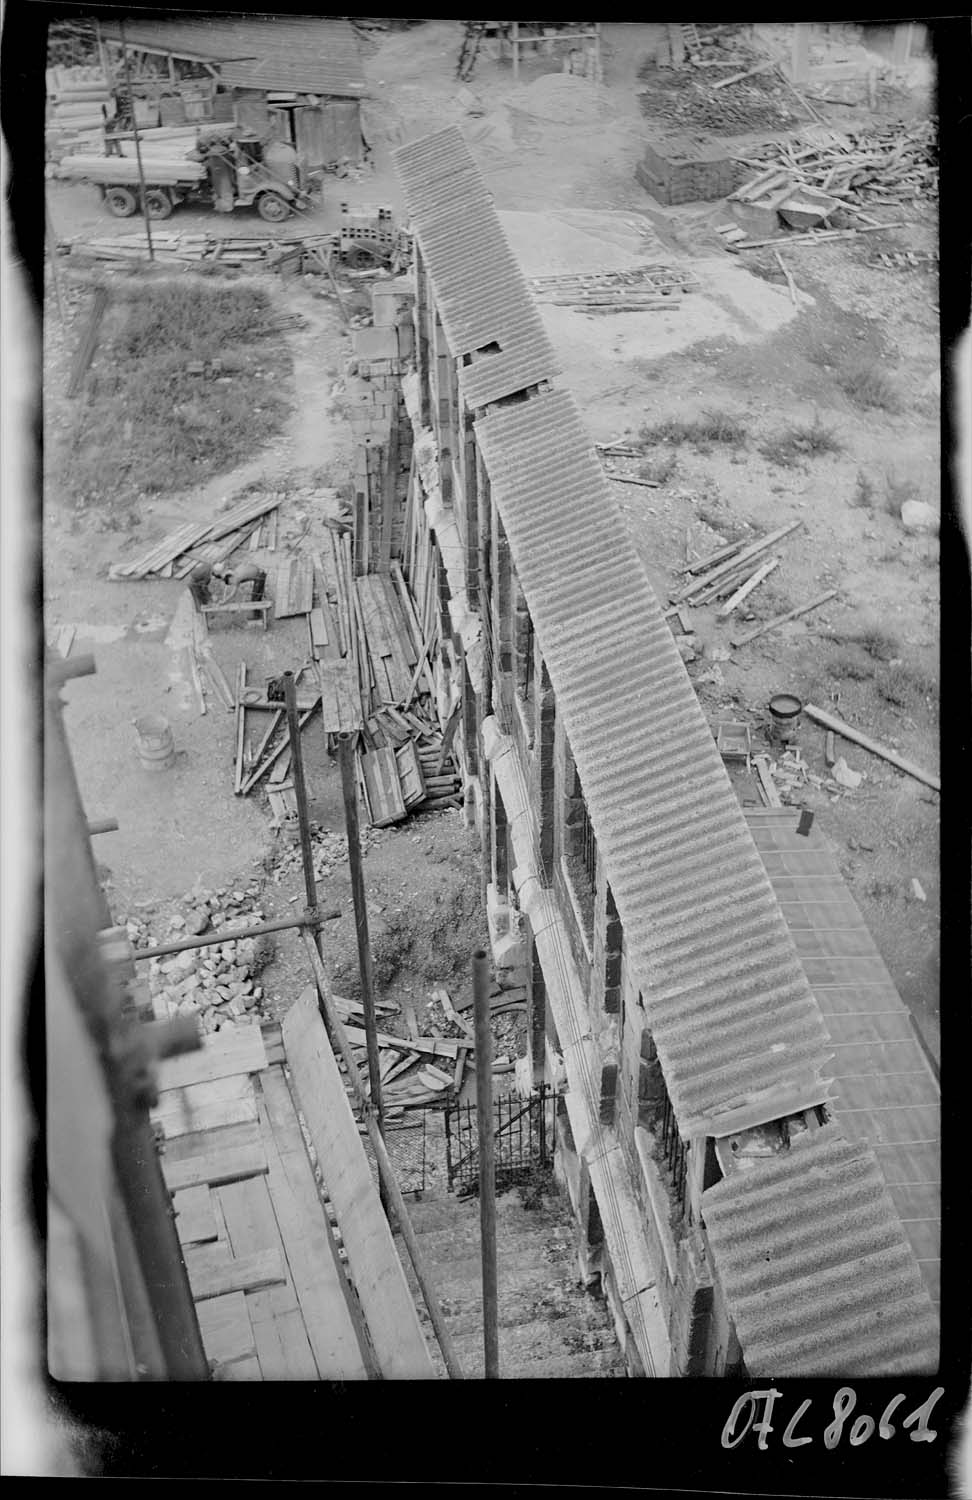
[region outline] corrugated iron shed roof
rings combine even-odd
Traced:
[[[634,966],[645,985],[644,1002],[682,1133],[711,1128],[718,1116],[747,1105],[795,1096],[808,1104],[826,1096],[820,1073],[829,1054],[824,1023],[694,690],[571,397],[558,391],[492,413],[476,422],[478,441],[567,732]]]
[[[367,90],[355,33],[345,18],[304,16],[248,16],[227,14],[159,22],[135,19],[125,20],[125,39],[133,47],[163,48],[176,56],[209,62],[218,68],[222,81],[232,87],[285,92],[310,93],[336,97],[361,97]],[[118,24],[104,21],[101,28],[104,38],[116,42],[121,39]]]
[[[867,1141],[873,1148],[932,1301],[940,1301],[941,1174],[940,1161],[940,1089],[887,969],[842,876],[833,852],[815,824],[806,837],[795,832],[798,814],[792,809],[762,809],[748,814],[748,821],[830,1035],[834,1055],[835,1117],[847,1139]]]
[[[467,406],[474,410],[551,377],[560,367],[538,310],[502,230],[489,193],[459,129],[453,126],[398,149],[393,155],[415,235],[434,285],[436,302],[451,354],[458,359],[471,354],[472,362],[460,370],[460,388]],[[476,354],[491,345],[498,345],[497,351]]]
[[[749,1375],[760,1377],[837,1376],[841,1378],[934,1372],[939,1358],[938,1321],[872,1150],[863,1142],[848,1142],[835,1124],[794,1139],[789,1150],[732,1175],[703,1194],[703,1219]]]

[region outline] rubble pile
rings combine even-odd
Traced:
[[[158,1020],[179,1016],[198,1016],[203,1034],[232,1029],[246,1017],[257,1018],[263,1015],[264,992],[258,976],[272,954],[271,940],[263,936],[246,937],[246,929],[264,921],[266,915],[259,906],[259,887],[251,885],[243,889],[220,888],[211,894],[193,891],[183,898],[184,911],[171,914],[163,933],[151,932],[149,921],[132,918],[125,925],[134,948],[152,947],[225,929],[239,934],[225,942],[148,960],[148,975],[153,1010]]]
[[[311,825],[311,841],[315,875],[320,881],[328,878],[336,868],[344,868],[347,863],[347,839],[345,835],[331,832],[316,825]],[[298,841],[280,846],[273,856],[273,880],[277,884],[289,879],[301,877],[303,869],[301,848]],[[359,831],[359,841],[363,853],[382,842],[382,830],[373,828],[362,822]]]

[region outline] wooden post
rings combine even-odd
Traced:
[[[141,147],[136,114],[136,103],[132,90],[128,53],[125,41],[124,21],[119,20],[119,24],[125,80],[132,114],[132,125],[135,147],[143,216],[145,222],[149,260],[154,262],[154,250],[151,233],[150,217],[146,200],[146,190],[141,151]]]
[[[377,1113],[379,1125],[383,1125],[383,1113],[372,957],[370,947],[366,901],[361,856],[358,821],[357,788],[353,760],[352,737],[347,733],[341,733],[338,738],[348,850],[348,858],[356,922],[356,930],[372,1105]]]
[[[483,1323],[485,1379],[499,1379],[495,1184],[495,1159],[493,1122],[492,1075],[493,1049],[490,1027],[490,981],[488,960],[485,951],[477,950],[473,957],[474,1011],[475,1030],[480,1214],[483,1299]]]
[[[512,37],[511,37],[513,53],[513,74],[514,82],[517,82],[519,78],[519,62],[520,58],[519,47],[519,40],[518,21],[513,21],[512,26]]]

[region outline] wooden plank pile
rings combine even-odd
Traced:
[[[688,564],[680,571],[689,574],[688,581],[668,595],[673,608],[667,613],[675,613],[680,605],[699,606],[721,600],[728,601],[720,611],[721,617],[729,614],[780,564],[780,557],[762,562],[762,554],[799,528],[803,522],[799,520],[780,528],[755,542],[745,544],[741,541],[728,544],[702,560]]]
[[[604,311],[677,309],[683,296],[699,289],[699,282],[692,272],[664,265],[646,265],[632,269],[534,278],[531,285],[538,300],[562,306],[580,307]]]
[[[47,158],[55,160],[68,150],[85,149],[90,144],[97,149],[104,125],[103,106],[113,113],[114,108],[107,80],[100,66],[49,67],[46,72],[46,88],[48,104],[46,116],[45,142]]]
[[[314,599],[308,617],[309,646],[316,661],[323,702],[326,730],[353,732],[359,792],[370,823],[379,827],[403,820],[414,809],[429,810],[461,804],[458,773],[451,751],[458,715],[441,732],[434,706],[435,685],[431,664],[438,634],[437,588],[431,568],[417,569],[422,593],[417,607],[397,562],[389,563],[389,572],[354,576],[348,532],[330,530],[321,552],[314,554]]]
[[[223,562],[244,543],[273,549],[276,545],[276,511],[283,498],[280,493],[246,498],[217,520],[185,523],[131,562],[112,564],[107,575],[111,581],[128,581],[149,577],[184,579],[199,562]],[[260,539],[253,543],[254,534]]]

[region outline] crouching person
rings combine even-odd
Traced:
[[[266,572],[254,563],[245,563],[231,570],[222,565],[214,569],[214,574],[222,579],[226,590],[220,603],[240,602],[239,603],[263,601],[266,579]]]

